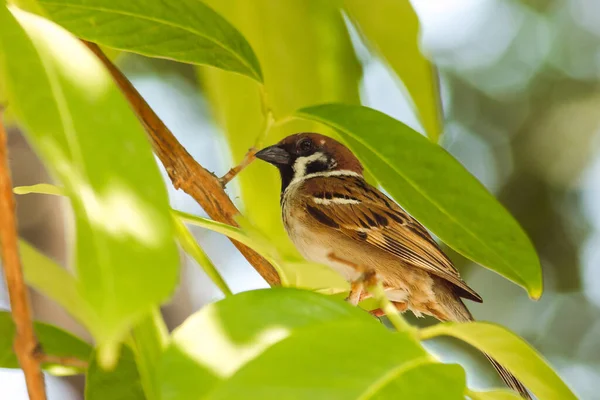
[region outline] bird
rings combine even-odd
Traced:
[[[254,156],[278,168],[281,179],[280,201],[283,223],[289,237],[298,250],[307,260],[328,266],[343,276],[352,286],[348,300],[355,305],[369,294],[362,292],[361,279],[368,273],[373,274],[383,285],[386,295],[401,313],[410,309],[416,316],[429,315],[441,321],[466,322],[475,320],[461,299],[483,302],[481,296],[466,284],[453,264],[424,226],[406,212],[395,202],[364,179],[362,163],[345,145],[325,135],[309,132],[304,132],[287,136],[276,144],[258,151]],[[505,383],[525,399],[532,399],[523,384],[493,358],[486,355]]]

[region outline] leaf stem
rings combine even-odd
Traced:
[[[275,123],[276,122],[272,108],[269,103],[268,96],[265,85],[263,83],[259,88],[262,112],[265,119],[265,126],[262,132],[257,138],[255,142],[254,148],[258,149],[262,148],[264,142],[270,130]]]
[[[208,256],[200,246],[189,230],[182,221],[182,219],[174,213],[172,213],[178,239],[181,246],[185,252],[195,259],[198,264],[202,267],[204,271],[225,296],[229,296],[233,294],[231,290]]]
[[[160,399],[160,391],[158,386],[157,367],[159,365],[160,359],[168,341],[168,332],[161,314],[159,308],[155,307],[152,311],[141,320],[137,325],[133,327],[131,335],[135,361],[139,372],[142,385],[147,400],[156,400]]]
[[[6,282],[10,298],[11,312],[15,325],[16,333],[13,344],[19,363],[24,373],[30,400],[46,400],[44,377],[41,370],[41,363],[36,355],[36,351],[39,347],[33,328],[32,316],[27,288],[25,284],[18,247],[17,226],[15,211],[15,202],[13,194],[8,162],[7,136],[2,121],[2,111],[0,110],[0,241],[0,250]]]
[[[418,329],[408,324],[385,294],[383,284],[379,280],[374,284],[369,285],[367,289],[379,303],[381,308],[385,313],[396,330],[400,332],[406,332],[414,334],[412,335],[417,335]]]

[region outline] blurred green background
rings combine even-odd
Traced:
[[[600,111],[600,2],[596,0],[412,0],[420,22],[419,48],[437,66],[443,113],[442,144],[496,195],[527,230],[541,256],[546,291],[539,302],[530,301],[523,290],[497,275],[475,265],[448,250],[468,283],[485,298],[483,304],[468,304],[477,319],[497,322],[511,328],[538,349],[551,363],[581,399],[600,399]],[[340,12],[339,3],[314,0],[204,0],[242,31],[257,54],[264,69],[268,95],[278,118],[302,106],[330,101],[360,103],[380,110],[423,132],[436,133],[434,82],[428,79],[427,63],[416,53],[417,22],[408,3],[401,0],[343,2],[347,12]],[[206,67],[201,68],[127,54],[114,54],[116,61],[193,156],[204,166],[220,175],[241,158],[263,128],[258,87],[247,78]],[[70,222],[63,199],[34,195],[18,197],[20,234],[62,264],[67,263]],[[274,170],[256,162],[227,188],[248,217],[279,244],[288,243],[279,219],[279,180]],[[267,286],[224,237],[197,229],[195,233],[234,291]],[[173,301],[163,309],[171,329],[197,309],[221,296],[203,272],[190,261],[182,273],[182,283]],[[48,179],[39,162],[17,130],[12,129],[9,138],[14,185],[34,184]],[[34,294],[36,316],[86,336],[58,306]],[[80,378],[49,378],[51,399],[82,399]],[[442,358],[479,366],[480,358],[472,354],[449,351],[454,343],[440,342],[434,345]],[[25,398],[19,371],[0,371],[0,387],[14,388],[12,399]],[[295,121],[273,130],[265,145],[297,130],[324,130],[313,123]],[[205,215],[190,197],[169,187],[173,206],[184,211]],[[485,366],[481,372],[468,375],[475,387],[495,379]],[[5,291],[0,291],[0,305],[8,304]],[[418,117],[408,93],[422,112]]]

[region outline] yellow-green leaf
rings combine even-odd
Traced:
[[[421,330],[421,339],[428,339],[442,335],[452,336],[472,345],[479,350],[488,354],[504,366],[520,380],[537,398],[547,400],[574,400],[578,399],[548,364],[528,343],[503,327],[488,323],[472,322],[463,324],[453,323],[440,324]]]
[[[79,37],[111,47],[153,57],[169,58],[177,61],[198,64],[204,64],[245,75],[257,81],[262,81],[262,73],[257,58],[245,38],[226,20],[199,0],[179,0],[172,2],[157,0],[38,0],[50,18]]]

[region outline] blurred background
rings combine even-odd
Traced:
[[[444,119],[440,144],[457,158],[501,200],[527,231],[541,256],[546,291],[540,301],[532,302],[520,287],[448,250],[468,283],[484,297],[484,304],[468,304],[477,319],[501,323],[526,339],[543,354],[582,400],[600,399],[600,117],[600,2],[596,0],[411,0],[420,24],[419,49],[437,66]],[[349,0],[343,13],[336,2],[313,0],[205,1],[244,33],[263,65],[269,98],[279,118],[302,106],[330,101],[353,102],[379,109],[422,132],[432,127],[422,126],[408,94],[412,93],[418,106],[420,94],[432,89],[426,81],[398,79],[403,69],[424,65],[414,53],[404,52],[415,39],[401,33],[416,30],[416,18],[405,0],[381,0],[381,5]],[[221,71],[115,52],[111,55],[186,148],[204,166],[220,175],[241,158],[263,128],[257,85],[246,78]],[[17,198],[20,235],[64,266],[69,260],[70,217],[68,204],[59,198],[29,194]],[[283,246],[288,246],[279,221],[279,182],[274,170],[254,164],[228,187],[229,193],[254,223]],[[181,284],[172,302],[162,309],[171,329],[205,304],[222,297],[200,268],[182,254]],[[193,231],[235,292],[268,286],[224,237],[200,229]],[[16,127],[9,130],[9,147],[14,186],[50,181],[47,173]],[[498,381],[480,357],[465,347],[456,353],[456,343],[439,341],[430,345],[443,359],[459,361],[468,367],[470,385],[481,388]],[[89,340],[89,335],[53,302],[32,293],[36,318],[61,326]],[[82,399],[83,378],[48,378],[50,399]],[[26,399],[21,371],[0,369],[0,386],[6,399]],[[165,175],[174,208],[200,215],[205,214],[191,198],[171,187]],[[295,121],[274,131],[265,144],[300,130],[323,130],[309,123]],[[369,27],[381,29],[379,42],[368,41]],[[0,287],[0,307],[9,308],[5,289]]]

